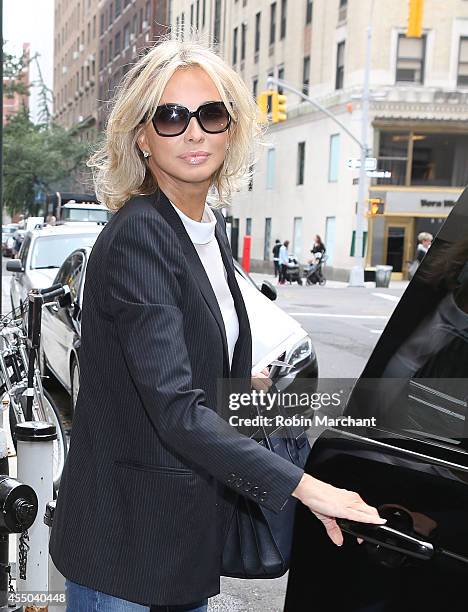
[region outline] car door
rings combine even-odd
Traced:
[[[66,389],[70,391],[70,355],[77,332],[77,322],[75,316],[75,304],[79,295],[84,262],[84,254],[80,251],[74,251],[65,261],[61,267],[54,282],[69,285],[72,303],[69,307],[59,307],[55,302],[45,305],[43,311],[43,321],[42,344],[46,360],[51,370]]]
[[[338,548],[327,538],[322,526],[306,506],[298,504],[290,569],[284,610],[288,612],[311,610],[375,611],[428,610],[468,610],[464,586],[468,578],[468,443],[467,412],[468,390],[468,191],[465,191],[452,211],[399,303],[353,390],[344,412],[345,418],[338,427],[328,427],[314,444],[305,469],[307,473],[341,488],[356,491],[388,520],[384,528],[341,521],[345,536],[344,546]],[[357,536],[365,541],[360,545]]]

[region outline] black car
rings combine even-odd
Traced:
[[[71,296],[71,305],[60,309],[56,303],[47,304],[43,307],[41,344],[39,362],[41,371],[44,376],[50,371],[70,395],[72,414],[76,403],[79,387],[81,328],[81,318],[84,283],[88,258],[91,252],[91,246],[74,250],[64,262],[52,283],[68,284]],[[289,364],[290,368],[275,366],[274,376],[278,388],[285,388],[294,378],[304,378],[311,381],[314,390],[318,376],[318,367],[316,355],[310,338],[304,330],[298,342],[291,343],[279,358]],[[277,295],[275,287],[268,281],[263,282],[260,288],[235,260],[234,261],[236,272],[243,277],[270,300],[275,300]]]
[[[341,548],[332,544],[320,523],[304,504],[298,504],[288,584],[284,610],[288,612],[321,611],[386,611],[390,612],[440,610],[451,612],[468,610],[467,594],[463,591],[468,577],[468,434],[467,422],[468,398],[468,190],[465,190],[444,224],[398,305],[347,402],[342,422],[326,428],[315,441],[305,469],[307,473],[341,488],[357,491],[366,502],[376,507],[387,520],[386,526],[372,526],[340,520],[346,540]]]

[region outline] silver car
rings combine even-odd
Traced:
[[[13,273],[10,288],[10,295],[12,308],[18,308],[21,301],[25,300],[30,289],[35,288],[43,288],[51,285],[60,267],[70,252],[82,247],[91,246],[104,226],[90,223],[84,224],[55,226],[32,230],[26,233],[17,258],[7,262],[7,269]]]

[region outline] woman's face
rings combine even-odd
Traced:
[[[151,122],[148,122],[138,140],[141,150],[150,152],[149,166],[159,185],[164,186],[168,182],[174,184],[187,183],[207,183],[208,188],[211,177],[223,163],[225,157],[229,130],[216,134],[209,134],[202,130],[196,118],[192,117],[186,131],[178,136],[169,137],[159,136]],[[218,91],[208,74],[202,69],[198,67],[191,67],[186,69],[179,69],[172,75],[163,92],[159,105],[170,103],[180,104],[192,111],[197,110],[199,106],[207,102],[216,101],[222,101]],[[195,159],[188,157],[180,157],[190,152],[207,152],[208,156]]]

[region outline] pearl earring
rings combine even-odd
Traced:
[[[144,151],[143,154],[145,158],[148,158],[150,155],[151,154],[147,151]]]

